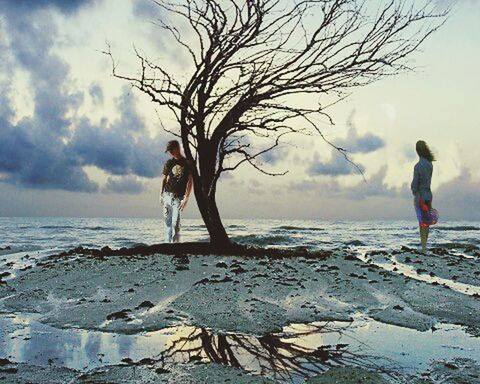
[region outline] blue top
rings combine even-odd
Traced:
[[[431,184],[431,180],[432,176],[433,168],[432,162],[420,156],[420,159],[414,168],[414,174],[413,179],[411,185],[411,190],[414,196],[419,195],[423,200],[428,201],[432,201]]]

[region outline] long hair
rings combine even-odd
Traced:
[[[427,145],[425,141],[421,140],[418,140],[416,144],[416,151],[419,156],[424,158],[432,162],[436,160],[428,145]]]

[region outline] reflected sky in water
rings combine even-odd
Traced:
[[[333,366],[344,365],[357,366],[382,372],[391,377],[395,377],[395,372],[414,374],[426,370],[433,360],[445,360],[461,357],[473,358],[480,364],[480,339],[467,335],[459,326],[441,325],[437,331],[421,332],[359,318],[352,322],[327,322],[307,324],[294,324],[284,328],[282,333],[266,335],[261,337],[234,333],[219,334],[206,329],[183,325],[168,328],[158,331],[132,335],[74,329],[58,329],[38,322],[32,316],[20,315],[3,315],[0,319],[0,357],[9,359],[15,362],[26,362],[38,365],[52,364],[84,371],[101,366],[118,364],[127,359],[138,361],[144,358],[152,358],[161,363],[184,362],[199,360],[238,367],[254,374],[270,377],[282,382],[302,382],[304,378],[324,371]]]

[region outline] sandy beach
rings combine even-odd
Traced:
[[[300,249],[263,257],[258,249],[253,256],[207,255],[199,251],[187,254],[156,253],[158,246],[117,250],[80,248],[47,257],[4,276],[0,288],[3,356],[0,376],[9,383],[45,382],[100,383],[106,382],[167,383],[254,383],[258,382],[309,383],[476,383],[480,378],[479,359],[480,277],[475,265],[479,255],[478,248],[469,247],[462,258],[445,248],[436,248],[427,256],[408,248],[392,251],[372,251],[361,254],[344,249],[309,253]],[[18,262],[29,258],[18,253]]]

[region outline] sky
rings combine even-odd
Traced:
[[[161,217],[158,199],[162,167],[167,158],[164,152],[165,143],[172,137],[161,128],[155,107],[149,99],[111,75],[111,62],[102,52],[109,43],[122,73],[134,73],[138,68],[134,47],[156,60],[172,73],[187,74],[192,70],[187,55],[151,21],[165,16],[149,0],[0,0],[0,216]],[[220,179],[217,196],[220,211],[223,218],[271,218],[345,220],[414,219],[409,187],[416,161],[415,142],[420,139],[427,141],[436,155],[432,188],[435,206],[445,220],[480,220],[480,121],[478,117],[480,41],[480,0],[437,0],[437,7],[453,7],[446,22],[411,58],[417,69],[352,91],[349,97],[328,110],[335,124],[324,124],[322,129],[326,137],[337,145],[349,149],[352,158],[364,171],[366,182],[357,171],[319,137],[294,136],[263,159],[266,170],[278,172],[289,171],[285,176],[267,176],[246,165]],[[199,214],[193,195],[184,217],[197,218]],[[170,129],[179,129],[170,115],[161,115],[162,121]]]

